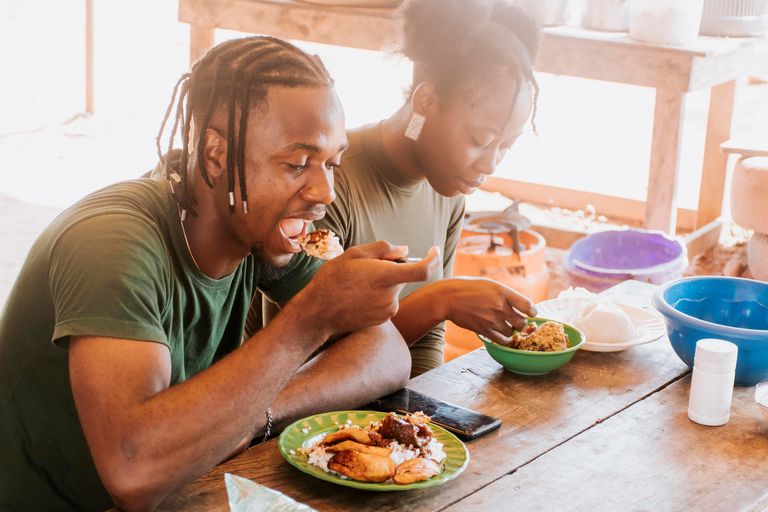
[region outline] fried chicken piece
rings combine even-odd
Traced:
[[[426,480],[440,473],[440,467],[438,463],[432,459],[414,458],[403,462],[397,466],[395,474],[393,478],[396,483],[401,485],[405,485],[421,481]]]
[[[427,446],[432,439],[432,432],[426,423],[422,422],[422,418],[414,419],[410,416],[404,419],[395,415],[395,413],[390,413],[382,420],[380,432],[384,438],[393,439],[404,445],[410,445],[420,448]]]
[[[352,440],[358,443],[371,446],[375,444],[371,439],[368,433],[358,426],[352,426],[339,430],[339,431],[327,434],[323,440],[323,443],[328,445],[337,443],[338,442],[346,440]]]
[[[376,455],[387,457],[392,453],[392,449],[383,447],[366,445],[349,440],[346,440],[328,447],[327,451],[338,451],[336,452],[347,450],[365,454]]]
[[[518,350],[537,351],[554,351],[565,350],[568,346],[568,338],[564,331],[563,325],[557,322],[548,321],[537,327],[534,321],[522,331],[514,335],[510,347]]]
[[[330,459],[328,463],[328,468],[357,481],[372,482],[382,482],[394,476],[396,471],[396,463],[388,457],[367,454],[346,450],[339,452]]]
[[[384,439],[379,433],[367,431],[370,438],[373,446],[387,447],[391,443],[391,439]]]

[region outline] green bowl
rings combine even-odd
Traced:
[[[584,345],[586,341],[584,334],[577,329],[567,324],[563,324],[565,332],[569,339],[568,348],[560,351],[538,352],[514,349],[497,344],[482,335],[478,335],[490,356],[508,370],[519,374],[530,375],[543,375],[564,365],[572,358],[576,351]],[[537,317],[528,319],[528,323],[535,321],[540,324],[550,320],[544,318]]]

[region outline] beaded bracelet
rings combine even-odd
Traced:
[[[264,437],[263,442],[266,442],[270,436],[273,418],[271,410],[271,408],[267,408],[266,413],[267,419],[267,423]]]

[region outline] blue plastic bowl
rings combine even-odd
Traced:
[[[693,367],[696,343],[701,339],[710,338],[722,339],[734,343],[738,348],[738,352],[735,381],[736,385],[751,386],[768,379],[768,283],[741,278],[701,276],[681,279],[664,284],[654,293],[653,304],[664,316],[669,339],[673,349],[686,365]]]

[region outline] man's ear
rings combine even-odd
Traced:
[[[227,166],[227,138],[217,130],[213,128],[208,128],[204,135],[204,146],[202,158],[204,158],[205,168],[210,179],[213,181],[225,174]]]
[[[429,82],[422,82],[414,90],[412,98],[412,107],[413,111],[425,116],[429,118],[430,114],[436,111],[439,107],[439,99],[433,84]]]

